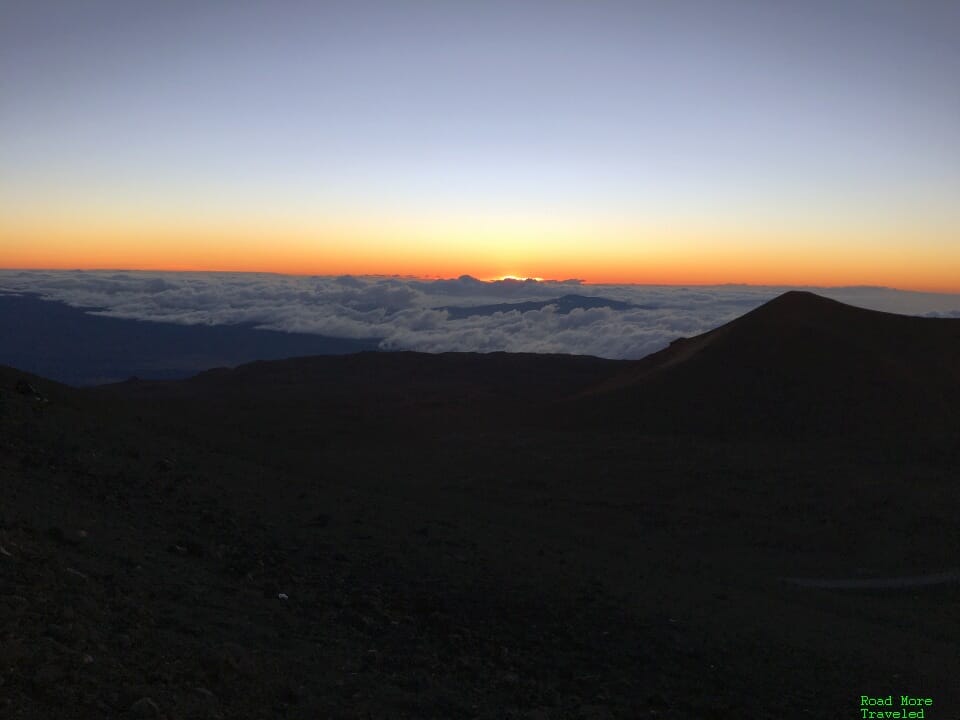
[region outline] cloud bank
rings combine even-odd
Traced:
[[[457,279],[429,280],[402,277],[304,276],[247,273],[68,271],[0,271],[0,292],[30,292],[102,315],[159,322],[214,325],[248,323],[260,328],[352,338],[377,338],[383,350],[568,353],[634,360],[661,349],[678,336],[693,336],[727,322],[792,288],[742,285],[700,286],[585,285],[576,280],[538,282],[513,280],[484,282],[465,275]],[[858,287],[821,289],[803,288],[860,307],[917,315],[960,318],[960,295],[906,292],[884,288]],[[456,319],[442,308],[553,300],[569,294],[598,297],[630,303],[637,307],[618,310],[607,307],[577,308],[564,314],[551,304],[537,310],[511,310]]]

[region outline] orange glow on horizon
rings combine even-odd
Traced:
[[[594,238],[578,226],[567,232],[555,229],[509,233],[498,227],[456,233],[443,226],[424,229],[399,223],[379,227],[332,224],[322,229],[251,222],[245,226],[182,226],[153,224],[145,231],[139,223],[32,225],[0,222],[0,269],[112,269],[123,270],[265,272],[296,275],[368,275],[451,278],[466,274],[481,279],[526,278],[579,279],[588,284],[702,285],[733,284],[835,287],[869,285],[930,292],[960,293],[960,243],[918,247],[882,238],[874,242],[841,242],[798,236],[776,243],[763,241],[763,236],[716,231],[709,235],[698,230],[600,227]]]
[[[599,268],[572,268],[568,271],[537,276],[514,273],[502,275],[474,262],[428,270],[414,264],[406,265],[338,263],[333,262],[253,263],[241,259],[204,262],[176,261],[144,261],[110,262],[106,257],[101,261],[85,261],[39,256],[35,259],[7,262],[0,255],[0,269],[19,270],[153,271],[158,272],[225,272],[331,276],[345,275],[418,278],[425,280],[451,279],[466,275],[488,282],[507,280],[561,281],[575,279],[585,284],[680,286],[704,286],[725,285],[838,287],[857,286],[875,286],[922,292],[947,293],[960,293],[960,284],[943,277],[875,273],[849,276],[838,272],[805,272],[799,267],[792,272],[754,267],[748,271],[740,266],[735,274],[727,274],[720,268],[691,268],[675,267],[627,269],[620,264],[618,269],[605,272]]]

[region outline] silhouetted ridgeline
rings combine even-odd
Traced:
[[[0,362],[76,386],[115,382],[133,376],[160,379],[185,378],[211,367],[235,365],[260,359],[277,359],[295,356],[349,353],[376,349],[378,341],[328,337],[302,333],[289,333],[259,329],[248,323],[235,325],[186,325],[98,316],[87,312],[96,308],[78,308],[28,295],[0,295]]]
[[[623,370],[575,399],[573,406],[600,421],[629,424],[647,432],[703,433],[729,437],[744,435],[849,439],[885,438],[955,443],[960,425],[960,320],[911,317],[856,308],[806,292],[787,293],[729,323],[697,337],[681,340]]]
[[[960,320],[903,316],[855,308],[805,292],[790,292],[704,335],[675,341],[671,346],[639,361],[614,361],[582,356],[493,353],[366,353],[255,362],[232,369],[204,372],[188,380],[123,383],[93,391],[101,396],[153,401],[180,413],[194,400],[194,411],[238,417],[249,411],[252,422],[270,412],[326,426],[344,418],[395,425],[401,433],[421,423],[533,423],[548,426],[609,425],[646,434],[684,434],[717,437],[829,438],[843,440],[954,447],[960,422]],[[94,331],[68,349],[67,316],[50,326],[29,325],[31,298],[8,300],[24,303],[25,319],[5,332],[41,337],[32,347],[46,348],[46,367],[59,367],[57,377],[76,377],[63,358],[74,357],[81,367],[100,354],[138,354],[134,361],[158,367],[161,361],[140,357],[162,342],[201,329],[150,324],[150,334],[161,333],[153,344],[141,345],[132,335],[142,323],[89,316],[64,306],[64,313],[81,315]],[[196,362],[260,352],[262,344],[281,343],[270,350],[275,354],[306,349],[300,337],[243,328],[203,328],[205,350],[190,357]],[[160,355],[183,351],[166,346]],[[96,349],[103,332],[105,348]],[[330,340],[315,338],[322,348]]]

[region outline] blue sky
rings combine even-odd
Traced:
[[[481,220],[505,237],[552,223],[605,228],[591,244],[609,266],[638,260],[621,249],[644,233],[664,245],[700,232],[706,258],[734,233],[758,238],[768,268],[781,244],[820,254],[832,243],[844,243],[850,282],[885,278],[856,275],[856,259],[869,266],[876,245],[913,249],[918,259],[916,277],[935,276],[938,257],[956,261],[960,218],[960,4],[953,2],[604,2],[390,2],[12,2],[3,4],[0,36],[0,208],[20,220],[7,231],[12,248],[18,229],[61,217],[79,224],[135,216],[143,224],[173,218],[185,226],[259,218],[282,234],[288,225],[318,228],[378,217],[387,235],[398,217],[417,221],[379,252],[400,257],[411,236],[436,219],[468,264],[484,256],[481,239],[451,231]],[[89,232],[61,249],[82,259]],[[163,237],[142,250],[145,257],[163,253]],[[674,258],[678,267],[693,262],[692,250]],[[533,255],[549,253],[549,239]]]

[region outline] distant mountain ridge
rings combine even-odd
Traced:
[[[605,307],[614,310],[626,310],[641,307],[632,303],[600,297],[575,294],[567,294],[556,298],[545,300],[470,306],[445,306],[434,308],[438,310],[446,310],[451,319],[462,319],[468,317],[515,311],[522,313],[541,310],[548,306],[555,306],[558,314],[568,314],[577,309],[589,309]]]
[[[19,295],[0,295],[0,363],[16,367],[68,384],[80,386],[114,382],[133,376],[161,379],[186,378],[211,367],[236,365],[260,359],[277,359],[294,356],[349,353],[376,349],[380,341],[330,337],[301,333],[288,333],[256,328],[252,324],[226,325],[188,325],[117,318],[91,314],[87,310],[27,294]]]

